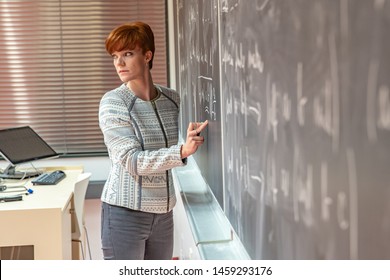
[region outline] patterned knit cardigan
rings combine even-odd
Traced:
[[[137,96],[123,83],[120,87],[106,93],[101,100],[99,111],[99,124],[104,136],[104,141],[107,147],[111,163],[111,169],[102,193],[102,201],[109,204],[152,213],[165,213],[171,211],[175,204],[176,200],[172,177],[171,169],[185,164],[180,155],[180,145],[178,145],[178,120],[180,97],[176,91],[155,84],[158,94],[154,100],[144,101]]]

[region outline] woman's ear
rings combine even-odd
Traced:
[[[146,50],[145,56],[146,62],[149,62],[152,58],[153,55],[151,51],[149,49],[147,52]]]

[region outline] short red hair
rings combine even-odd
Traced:
[[[126,23],[115,28],[111,32],[108,36],[105,41],[105,46],[108,53],[111,54],[116,51],[121,51],[127,49],[135,49],[137,46],[142,49],[144,55],[148,51],[152,51],[152,57],[149,63],[149,69],[152,69],[155,49],[154,39],[154,35],[149,25],[143,22],[132,22],[130,23]]]

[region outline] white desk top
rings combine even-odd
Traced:
[[[66,177],[56,185],[39,185],[33,186],[31,182],[32,178],[21,181],[9,180],[2,183],[8,187],[15,186],[24,186],[33,190],[33,193],[28,195],[23,195],[23,201],[18,201],[6,202],[0,203],[0,211],[20,211],[29,210],[29,211],[45,209],[58,209],[63,210],[63,208],[67,206],[72,197],[74,188],[74,184],[77,180],[78,175],[82,173],[82,169],[77,167],[73,169],[59,167],[57,168],[50,168],[48,172],[59,169],[65,171]],[[19,193],[3,191],[5,192],[0,192],[0,196],[6,196],[17,195]]]

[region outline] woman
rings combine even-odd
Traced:
[[[175,167],[185,165],[187,157],[193,154],[204,141],[200,133],[207,125],[207,121],[203,123],[190,123],[187,132],[186,142],[182,145],[178,145],[178,133],[179,95],[173,90],[153,83],[151,72],[155,50],[153,33],[149,25],[142,22],[134,22],[119,26],[110,33],[105,42],[107,52],[112,56],[115,68],[123,84],[105,94],[100,102],[99,115],[99,122],[108,151],[111,163],[111,169],[102,193],[102,244],[104,259],[171,259],[173,248],[173,221],[172,210],[176,202],[171,169]]]

